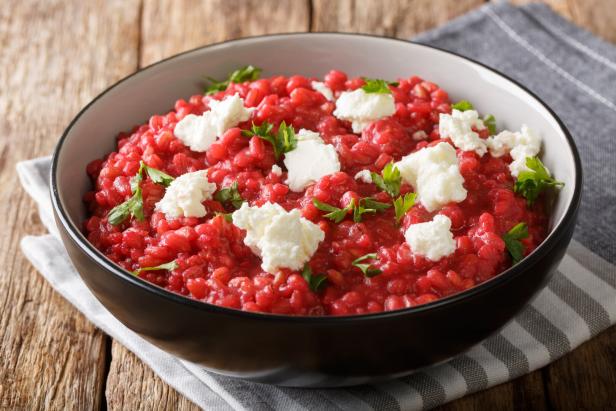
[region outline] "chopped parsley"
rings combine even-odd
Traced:
[[[390,204],[379,202],[370,197],[365,197],[356,202],[353,198],[346,207],[342,208],[336,207],[326,203],[324,203],[313,197],[313,203],[317,209],[328,213],[323,216],[339,224],[352,210],[353,217],[353,221],[357,223],[361,222],[363,215],[367,213],[372,214],[376,214],[376,212],[384,210],[392,206]]]
[[[206,94],[212,94],[217,92],[226,90],[230,83],[242,83],[246,81],[253,81],[259,79],[262,69],[249,65],[240,68],[232,72],[225,81],[219,81],[211,77],[206,77],[210,84],[206,86],[205,91]]]
[[[528,169],[520,172],[514,186],[514,191],[527,199],[527,204],[531,206],[542,192],[550,188],[560,188],[564,186],[564,183],[553,179],[539,158],[535,157],[526,157],[526,165]]]
[[[464,111],[473,110],[474,108],[473,104],[466,100],[462,100],[458,102],[451,105],[452,109],[455,109],[460,111]]]
[[[400,172],[396,166],[390,161],[383,169],[380,175],[374,172],[371,172],[371,177],[373,182],[382,190],[389,194],[392,198],[398,196],[400,192],[401,180]]]
[[[353,198],[351,201],[345,208],[339,208],[326,203],[322,202],[315,198],[313,198],[312,202],[317,209],[328,213],[323,216],[337,223],[340,223],[346,217],[349,212],[354,209],[355,204],[355,200]]]
[[[394,204],[396,223],[399,225],[401,221],[404,216],[408,211],[414,205],[416,197],[416,193],[408,193],[403,196],[399,196],[398,198],[394,200],[393,204]]]
[[[512,259],[514,265],[515,264],[522,260],[524,256],[524,247],[520,240],[528,237],[528,231],[526,223],[522,222],[516,225],[507,232],[503,237],[506,247]]]
[[[483,120],[484,125],[489,129],[490,135],[492,135],[496,134],[496,121],[494,116],[490,114],[486,116],[485,116]]]
[[[282,154],[291,151],[297,147],[297,139],[293,127],[286,125],[285,121],[281,122],[278,128],[278,131],[275,135],[272,131],[274,126],[267,121],[258,126],[253,123],[250,130],[242,130],[242,136],[249,137],[255,136],[271,143],[273,148],[276,159],[279,159]]]
[[[391,94],[391,91],[388,86],[398,86],[399,83],[395,82],[389,82],[385,80],[380,79],[376,79],[364,78],[365,84],[361,87],[366,93],[387,94]]]
[[[307,283],[310,289],[315,293],[320,291],[324,288],[327,283],[327,276],[323,274],[314,275],[309,265],[307,263],[303,269],[301,274]]]
[[[232,223],[232,213],[215,212],[215,217],[221,216],[226,222]]]
[[[133,194],[129,199],[114,207],[108,214],[108,222],[113,225],[118,225],[125,221],[130,216],[134,216],[139,222],[144,220],[142,191],[140,186],[143,179],[144,170],[154,183],[162,185],[166,187],[170,185],[174,178],[167,174],[157,169],[148,166],[141,160],[139,169],[136,175],[131,178],[130,182],[131,190]]]
[[[220,190],[214,195],[214,199],[219,202],[225,204],[230,203],[235,209],[239,209],[244,201],[238,189],[238,183],[234,182],[230,187],[227,187]]]
[[[179,264],[174,260],[172,260],[172,261],[152,267],[146,267],[140,268],[134,271],[133,272],[134,275],[137,275],[144,271],[152,271],[165,270],[172,271],[178,268]]]
[[[354,207],[353,212],[353,221],[357,223],[361,222],[363,214],[375,214],[379,211],[384,210],[392,206],[390,204],[379,202],[370,197],[366,197],[359,200],[358,204]]]
[[[374,260],[378,257],[376,253],[370,253],[362,256],[356,259],[352,263],[352,265],[360,269],[365,277],[369,278],[373,277],[382,273],[383,272],[379,269],[372,267],[372,264],[362,263],[367,260]]]

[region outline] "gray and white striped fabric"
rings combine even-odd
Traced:
[[[156,348],[122,325],[92,295],[74,270],[57,235],[50,209],[48,179],[50,161],[48,157],[19,163],[18,170],[23,186],[39,205],[41,218],[49,230],[49,235],[24,237],[21,249],[50,284],[96,325],[136,354],[163,379],[198,405],[209,410],[237,409],[244,410],[296,409],[401,410],[428,409],[468,394],[505,382],[550,363],[616,322],[616,282],[615,257],[616,195],[613,182],[616,175],[616,49],[569,24],[543,6],[512,7],[506,4],[491,4],[449,23],[444,27],[420,36],[418,40],[462,53],[497,68],[526,84],[556,110],[570,128],[581,151],[586,176],[583,205],[575,237],[557,273],[544,291],[502,331],[464,354],[446,363],[426,369],[404,378],[380,384],[341,389],[319,390],[284,388],[248,382],[207,373],[198,366],[178,359]]]

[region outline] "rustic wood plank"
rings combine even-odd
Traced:
[[[239,37],[280,32],[307,31],[309,27],[309,2],[302,0],[256,0],[240,1],[210,0],[201,2],[192,0],[177,1],[173,0],[153,1],[145,0],[142,14],[140,66],[144,66],[174,54],[202,45]],[[112,347],[112,358],[107,381],[106,394],[109,410],[140,409],[144,410],[159,409],[193,410],[197,407],[165,383],[135,356],[115,341]]]
[[[191,0],[175,1],[171,0],[155,1],[145,0],[142,21],[142,52],[140,62],[143,66],[180,52],[200,46],[229,39],[265,34],[286,32],[309,31],[309,7],[308,0],[244,0],[240,1],[212,0],[203,1]]]
[[[537,371],[512,381],[462,398],[438,408],[438,411],[459,411],[488,410],[511,411],[525,409],[539,411],[548,409],[548,406],[543,388],[542,373]]]
[[[45,282],[24,257],[19,248],[19,239],[26,234],[39,234],[44,232],[33,203],[21,189],[14,171],[17,161],[50,153],[62,130],[77,111],[104,87],[136,68],[138,1],[75,1],[5,1],[0,9],[0,145],[0,213],[3,217],[3,225],[0,231],[0,367],[0,409],[95,409],[100,407],[104,381],[106,336],[92,325]]]
[[[384,1],[376,0],[341,0],[337,1],[321,0],[313,0],[312,31],[336,31],[368,33],[408,39],[415,34],[435,27],[484,3],[484,0],[461,0],[457,1],[443,0],[388,0]]]
[[[112,367],[109,374],[106,391],[107,405],[109,410],[172,410],[195,411],[201,409],[178,393],[163,381],[148,367],[143,364],[139,358],[114,340],[112,347]]]
[[[568,4],[571,10],[572,19],[576,24],[585,28],[600,37],[611,42],[616,43],[616,30],[614,23],[616,20],[616,3],[612,0],[567,0]]]
[[[613,409],[616,401],[616,327],[611,327],[595,338],[579,347],[571,353],[551,364],[544,369],[547,393],[550,404],[556,409],[563,410],[576,410],[580,409],[595,410],[602,410]]]

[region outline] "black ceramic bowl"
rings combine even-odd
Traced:
[[[124,79],[100,95],[80,112],[65,131],[55,150],[51,180],[54,211],[64,243],[76,268],[95,295],[122,323],[163,349],[218,373],[270,383],[297,386],[327,386],[350,385],[407,374],[421,367],[443,361],[466,350],[502,327],[543,288],[561,258],[572,236],[579,202],[582,177],[579,157],[571,137],[562,123],[548,107],[522,86],[489,68],[452,53],[409,42],[369,36],[324,33],[263,36],[217,44],[187,52],[155,64]],[[551,232],[542,245],[520,263],[494,278],[468,291],[418,307],[379,314],[343,317],[296,317],[251,313],[210,305],[173,294],[135,277],[113,263],[86,241],[80,228],[86,212],[81,198],[91,185],[85,171],[87,163],[113,150],[117,133],[147,120],[151,114],[164,112],[173,106],[176,99],[198,93],[203,74],[221,78],[231,70],[247,63],[264,68],[264,75],[283,74],[301,74],[321,77],[332,67],[351,74],[390,79],[418,75],[437,83],[450,93],[452,100],[464,98],[472,101],[479,111],[495,114],[500,127],[517,130],[525,122],[544,138],[543,160],[557,178],[567,183],[557,197],[552,211]]]

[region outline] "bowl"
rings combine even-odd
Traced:
[[[573,232],[580,198],[582,178],[580,160],[572,138],[562,122],[538,97],[521,85],[490,68],[456,54],[421,44],[373,36],[332,33],[272,35],[235,40],[195,49],[161,61],[127,77],[100,94],[79,113],[64,132],[55,150],[51,174],[52,200],[56,219],[63,241],[78,272],[100,302],[125,325],[160,348],[219,374],[279,385],[313,387],[354,385],[406,375],[420,368],[444,361],[467,350],[504,326],[544,287],[564,254]],[[553,204],[550,232],[545,241],[523,261],[490,280],[464,292],[417,307],[377,314],[337,317],[297,317],[245,312],[212,305],[174,294],[134,276],[113,263],[87,241],[80,228],[86,216],[82,196],[92,185],[85,171],[89,162],[113,150],[117,133],[147,120],[151,114],[164,112],[172,108],[176,99],[200,92],[203,74],[222,79],[229,71],[248,63],[264,69],[264,76],[301,74],[321,77],[333,67],[349,74],[388,79],[418,75],[438,84],[450,93],[453,101],[464,98],[472,101],[478,111],[494,113],[501,127],[517,130],[526,123],[544,138],[543,161],[558,179],[566,183]]]

